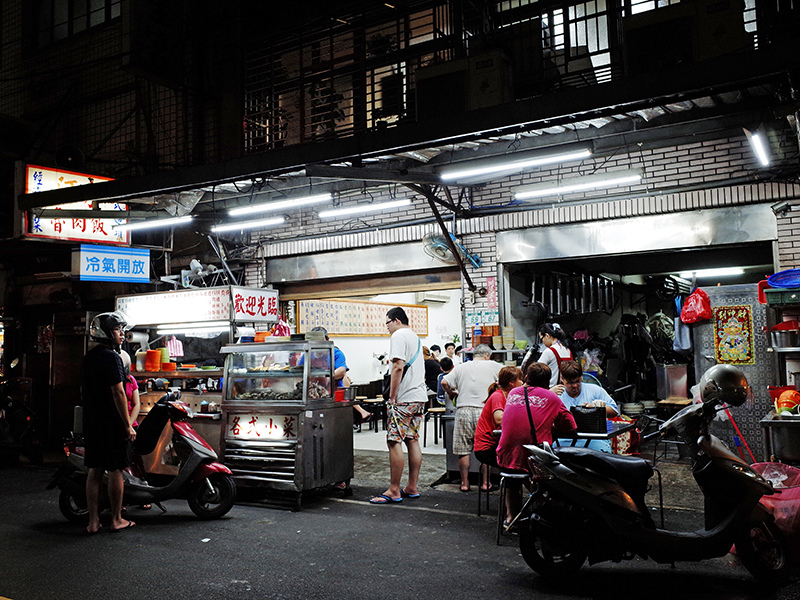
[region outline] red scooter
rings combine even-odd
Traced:
[[[166,512],[160,501],[176,498],[187,499],[191,510],[202,519],[217,519],[227,514],[235,502],[236,490],[230,469],[219,462],[216,452],[186,421],[191,415],[191,409],[179,399],[180,393],[168,392],[155,404],[139,427],[133,447],[134,454],[133,467],[124,471],[124,486],[123,505],[155,504]],[[59,507],[62,513],[69,521],[84,523],[88,515],[85,494],[86,473],[83,443],[79,438],[73,436],[65,441],[64,450],[69,462],[61,467],[54,475],[46,489],[60,488]],[[179,462],[178,475],[169,475],[145,472],[142,457],[154,451],[163,430],[169,421],[173,427],[172,446]],[[102,500],[108,502],[105,493]]]

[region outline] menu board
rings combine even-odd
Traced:
[[[409,325],[416,334],[422,336],[428,336],[428,307],[423,305],[409,305],[330,299],[332,300],[298,300],[297,319],[297,332],[303,333],[319,326],[324,327],[330,336],[341,335],[364,336],[389,336],[386,325],[386,313],[394,306],[402,306],[409,319]]]

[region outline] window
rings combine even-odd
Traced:
[[[111,20],[121,16],[121,0],[37,0],[35,17],[36,37],[36,47],[43,48]]]

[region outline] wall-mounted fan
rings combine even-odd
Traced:
[[[458,264],[444,236],[431,233],[423,235],[423,243],[424,251],[430,256],[447,264],[453,265]],[[482,260],[478,255],[468,252],[466,248],[457,241],[454,235],[450,233],[450,237],[459,253],[463,261],[468,261],[476,268],[482,267]]]

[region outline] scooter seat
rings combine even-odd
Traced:
[[[584,448],[568,447],[563,447],[555,450],[556,454],[560,460],[572,466],[589,469],[603,476],[622,482],[641,480],[647,481],[653,474],[653,467],[643,459],[636,457],[604,453]]]

